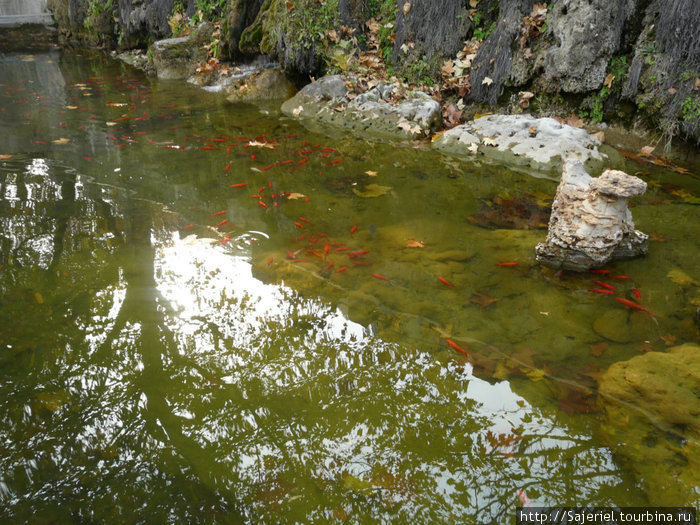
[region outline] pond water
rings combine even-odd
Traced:
[[[647,505],[648,499],[626,464],[598,439],[597,379],[613,362],[698,339],[690,302],[698,288],[681,282],[680,274],[698,280],[698,178],[659,167],[631,163],[624,168],[650,182],[648,193],[631,204],[638,229],[653,234],[648,257],[609,266],[610,275],[557,273],[534,263],[534,245],[544,239],[547,211],[558,182],[491,165],[452,158],[430,151],[428,144],[371,142],[340,133],[318,134],[279,114],[279,105],[228,105],[217,95],[180,83],[157,82],[98,52],[56,52],[3,55],[0,62],[0,402],[1,406],[0,515],[15,522],[292,523],[508,523],[526,496],[532,505]],[[637,288],[653,317],[627,311],[608,296],[588,292],[601,278],[627,296]]]

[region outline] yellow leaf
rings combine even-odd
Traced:
[[[13,154],[0,154],[0,160],[4,160],[11,159],[13,156]]]
[[[424,248],[426,244],[422,241],[417,240],[412,238],[408,238],[410,239],[407,239],[407,247],[418,248]]]
[[[405,2],[403,5],[403,11],[404,17],[406,14],[407,16],[409,12],[411,7],[411,3],[409,2]]]
[[[490,86],[493,82],[493,80],[489,77],[485,77],[482,81],[482,85],[485,84]]]
[[[639,155],[646,156],[652,156],[655,148],[652,146],[647,145],[641,148]]]
[[[305,198],[307,196],[301,193],[293,192],[288,195],[287,196],[288,199],[292,200]]]
[[[473,120],[476,120],[483,117],[488,116],[492,114],[491,112],[479,113],[478,112],[474,114]]]
[[[499,144],[494,140],[488,137],[484,137],[482,140],[482,142],[486,145],[495,147]]]
[[[536,368],[534,369],[529,369],[524,373],[534,382],[536,382],[541,380],[545,378],[545,371],[541,369]]]
[[[377,172],[375,171],[368,170],[364,173],[367,174],[369,176],[377,176]]]
[[[65,105],[66,109],[73,110],[78,109],[78,106],[66,106]]]
[[[604,80],[604,86],[608,87],[610,88],[615,77],[611,72],[610,74],[608,74]]]
[[[62,145],[67,143],[70,142],[70,139],[66,138],[61,138],[51,141],[55,144]]]

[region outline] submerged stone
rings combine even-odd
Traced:
[[[622,459],[632,471],[653,505],[698,505],[700,501],[700,485],[697,480],[700,469],[700,346],[691,343],[672,348],[666,353],[652,352],[613,364],[601,379],[599,401],[605,419],[601,426],[601,435],[618,458]]]
[[[553,202],[547,239],[535,247],[537,261],[543,265],[577,271],[582,271],[601,266],[612,260],[623,260],[646,254],[648,236],[636,229],[627,204],[628,197],[640,195],[646,190],[646,182],[617,170],[606,170],[599,178],[592,178],[584,169],[580,162],[569,162],[564,167],[560,183]]]

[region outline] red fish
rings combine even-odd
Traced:
[[[323,254],[324,254],[324,258],[327,256],[330,250],[330,244],[328,243],[326,243],[324,247]]]
[[[193,224],[189,224],[181,228],[181,230],[186,230],[191,228],[195,225]]]
[[[350,231],[350,235],[353,236],[356,231],[357,231],[358,227],[357,225],[353,225]]]
[[[335,262],[331,260],[326,266],[324,269],[324,271],[328,271],[329,270],[333,267],[334,263]]]
[[[616,287],[612,285],[605,283],[596,280],[592,281],[592,282],[604,288],[611,290],[616,290]]]
[[[216,217],[227,213],[227,211],[225,210],[224,210],[211,214],[211,217]]]
[[[222,226],[228,222],[230,221],[227,219],[223,219],[223,220],[219,222],[216,226],[218,228]]]
[[[244,183],[239,183],[233,184],[228,187],[232,188],[242,188],[248,185],[250,183],[246,182]]]
[[[232,163],[228,163],[224,169],[225,172],[228,172],[230,170],[231,164]]]
[[[207,151],[219,150],[219,148],[215,146],[209,145],[205,145],[207,146],[203,146],[199,149]]]
[[[308,162],[309,159],[305,157],[306,158],[303,158],[296,163],[296,165],[301,165],[307,162]]]
[[[305,229],[305,228],[302,224],[298,222],[294,222],[294,225],[299,228],[301,229]]]
[[[604,275],[610,274],[611,272],[611,270],[603,269],[590,269],[586,272],[590,273]]]
[[[266,208],[267,208],[267,206],[263,200],[259,200],[258,203],[261,207]]]
[[[634,302],[621,297],[615,297],[616,300],[623,305],[628,308],[636,310],[646,312],[650,317],[654,318],[653,317],[650,311],[638,304]]]
[[[362,266],[369,266],[369,263],[368,263],[364,261],[353,261],[351,262],[355,265]]]
[[[519,263],[517,262],[503,262],[495,264],[495,266],[502,267],[514,267],[519,265]]]
[[[367,250],[358,250],[349,253],[346,255],[350,258],[356,258],[364,255],[370,252]]]
[[[306,223],[310,223],[312,222],[308,219],[304,217],[299,216],[298,218],[299,220],[304,222]]]
[[[469,357],[469,353],[458,345],[458,344],[453,341],[449,339],[444,340],[448,345],[449,346],[458,352],[461,353],[466,356]]]
[[[270,257],[267,261],[267,266],[269,267],[272,263],[274,259],[272,258],[274,257]]]
[[[344,161],[344,159],[342,158],[338,158],[326,164],[326,166],[328,166],[332,165],[337,164]]]
[[[455,285],[444,278],[440,276],[438,276],[438,278],[441,282],[447,286],[454,287],[456,287],[456,285]]]
[[[231,238],[230,235],[226,235],[220,242],[221,245],[226,244],[230,239]]]
[[[630,277],[626,275],[614,275],[610,277],[614,279],[625,280],[630,279]]]
[[[632,290],[632,291],[634,295],[637,299],[641,299],[641,294],[635,286]]]
[[[598,288],[594,289],[589,289],[588,291],[596,293],[610,295],[614,295],[614,293],[613,291],[608,289],[603,289]]]
[[[339,268],[333,273],[339,273],[343,272],[347,270],[347,266],[343,266]]]
[[[373,273],[370,275],[376,278],[376,279],[383,280],[389,282],[390,282],[390,279],[378,273]]]

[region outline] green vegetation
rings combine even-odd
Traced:
[[[495,30],[497,23],[495,19],[494,12],[498,12],[499,6],[498,1],[489,8],[487,12],[478,11],[473,15],[472,19],[474,26],[474,30],[473,37],[478,41],[483,41]]]
[[[588,99],[588,103],[583,105],[579,111],[579,116],[589,118],[595,122],[602,122],[604,115],[604,107],[605,103],[611,95],[619,97],[625,79],[626,79],[629,68],[626,55],[611,58],[608,70],[608,74],[604,80],[604,84],[600,91],[592,100]]]
[[[682,121],[687,122],[700,119],[700,100],[699,100],[688,95],[684,100],[681,105],[681,117]]]

